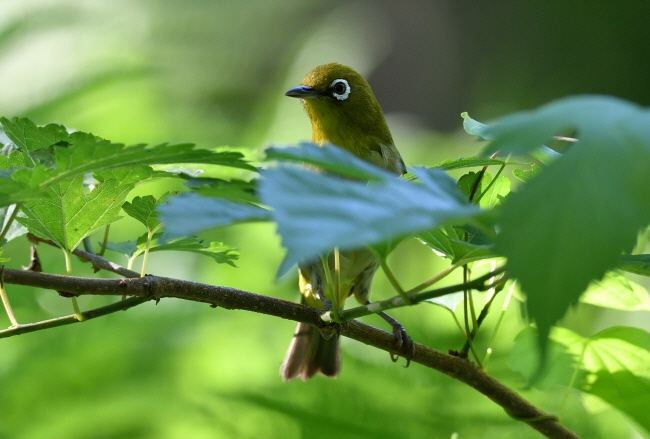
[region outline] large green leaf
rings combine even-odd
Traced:
[[[591,96],[563,99],[534,111],[521,113],[505,118],[486,130],[493,140],[487,152],[526,153],[555,135],[569,128],[577,130],[579,142],[571,146],[566,153],[505,201],[498,221],[501,232],[496,241],[497,251],[507,257],[510,275],[520,280],[522,288],[527,294],[529,315],[537,322],[542,340],[546,338],[550,328],[578,298],[592,280],[601,278],[605,272],[617,265],[621,252],[632,250],[639,229],[650,222],[650,186],[647,178],[650,159],[650,113],[626,102],[612,98]]]
[[[535,382],[537,388],[546,388],[553,385],[567,386],[571,384],[571,378],[576,367],[579,371],[573,383],[574,387],[588,393],[595,395],[625,413],[646,429],[650,431],[650,418],[647,414],[647,409],[650,405],[650,334],[642,329],[629,327],[613,327],[602,331],[589,338],[585,338],[567,329],[555,327],[551,333],[546,374]],[[535,374],[538,355],[534,331],[528,328],[518,336],[510,357],[510,365],[529,379]]]
[[[613,271],[607,273],[602,280],[594,281],[580,298],[580,302],[602,307],[630,311],[650,311],[650,295],[647,290],[640,285],[627,279],[619,271]]]
[[[184,193],[171,198],[167,203],[158,206],[159,218],[164,224],[166,237],[170,239],[195,235],[201,231],[206,229],[225,226],[236,223],[251,221],[262,221],[270,219],[271,212],[256,205],[238,203],[224,199],[204,197],[194,193]]]
[[[301,260],[315,257],[337,246],[346,249],[375,244],[405,235],[432,229],[448,222],[469,219],[480,210],[467,201],[458,190],[454,181],[443,172],[436,169],[414,169],[419,182],[404,181],[388,173],[381,181],[368,183],[315,172],[289,165],[263,171],[259,187],[260,198],[267,205],[273,208],[272,216],[278,225],[278,231],[288,252],[279,270],[279,274],[286,272],[291,266]]]
[[[16,219],[32,232],[51,240],[61,247],[70,251],[77,247],[83,239],[94,231],[118,219],[121,206],[129,192],[134,187],[136,182],[146,177],[151,172],[149,167],[139,167],[131,170],[119,169],[98,174],[99,184],[87,194],[83,181],[83,176],[78,176],[72,179],[52,185],[45,191],[46,197],[25,202],[20,206],[25,216]]]

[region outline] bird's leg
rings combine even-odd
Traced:
[[[315,296],[323,302],[323,309],[326,311],[332,311],[333,307],[333,303],[325,297],[323,290],[323,284],[321,276],[316,276],[315,282]],[[335,323],[331,323],[319,327],[320,333],[324,339],[328,340],[334,336],[339,337],[341,328],[340,324]]]
[[[403,346],[407,352],[403,357],[407,360],[405,367],[409,366],[415,352],[415,347],[411,338],[407,333],[404,327],[398,321],[382,311],[377,314],[388,323],[391,325],[396,341],[396,351],[401,350]],[[398,361],[399,355],[390,353],[391,360],[394,362]],[[371,302],[367,300],[366,305],[370,304]]]

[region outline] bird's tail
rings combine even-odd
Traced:
[[[338,334],[334,334],[328,339],[323,338],[320,331],[316,327],[303,323],[298,323],[294,336],[288,350],[280,371],[283,380],[288,381],[300,377],[304,382],[317,373],[333,378],[337,377],[341,369],[341,357]]]

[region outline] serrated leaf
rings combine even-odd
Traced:
[[[278,225],[278,231],[288,252],[277,274],[282,275],[294,264],[301,260],[313,258],[337,246],[345,250],[375,244],[395,238],[434,228],[451,221],[466,219],[479,212],[477,207],[468,203],[458,191],[453,180],[442,171],[435,169],[413,169],[421,183],[408,182],[389,174],[380,182],[366,183],[313,172],[292,166],[262,171],[263,178],[259,185],[259,195],[263,203],[273,208],[272,217]]]
[[[203,245],[203,241],[195,237],[188,237],[167,241],[163,243],[156,243],[150,247],[149,252],[170,251],[181,251],[194,253],[209,257],[218,263],[225,263],[236,268],[235,261],[239,259],[239,252],[234,247],[218,242],[212,242],[208,245]]]
[[[230,225],[236,223],[251,221],[265,221],[271,219],[271,212],[256,205],[238,203],[223,199],[203,197],[194,193],[184,193],[173,197],[165,204],[158,206],[159,218],[164,224],[166,238],[171,239],[183,236],[192,236],[205,229]]]
[[[518,153],[525,153],[557,133],[573,127],[579,134],[580,140],[561,157],[504,202],[498,224],[501,230],[496,242],[498,252],[508,258],[508,273],[520,280],[522,289],[527,294],[529,315],[537,322],[542,340],[546,338],[550,328],[578,298],[592,280],[601,278],[606,271],[616,267],[621,253],[632,249],[639,229],[650,223],[650,187],[647,183],[647,165],[650,161],[650,113],[624,101],[605,97],[580,97],[560,100],[534,111],[515,114],[488,128],[494,140],[489,149]]]
[[[118,219],[118,214],[122,204],[129,191],[135,186],[133,181],[140,175],[137,168],[126,173],[119,172],[119,180],[109,170],[102,175],[103,180],[91,191],[86,195],[82,175],[78,176],[71,180],[56,184],[45,191],[46,197],[25,202],[20,207],[26,217],[16,219],[32,232],[51,240],[61,247],[69,251],[75,249],[83,239],[94,231]]]
[[[250,203],[260,203],[255,193],[257,185],[257,181],[232,180],[228,181],[214,178],[192,178],[187,181],[186,186],[203,196],[221,198],[232,201]]]
[[[2,117],[0,120],[4,131],[11,141],[25,152],[33,151],[38,149],[45,148],[62,141],[67,141],[69,137],[66,129],[62,125],[52,124],[43,127],[39,127],[30,120],[25,118],[15,118],[10,121],[6,118]]]
[[[619,263],[617,268],[633,273],[646,276],[650,276],[650,254],[640,254],[638,255],[625,255],[619,258]]]
[[[580,301],[586,303],[596,306],[627,311],[650,311],[650,295],[647,290],[640,285],[632,281],[627,279],[618,271],[611,271],[606,274],[602,280],[592,282],[586,292],[581,296]]]
[[[268,160],[274,160],[293,163],[304,163],[313,165],[322,170],[345,177],[364,180],[376,181],[381,180],[392,174],[374,165],[367,163],[354,155],[337,146],[329,144],[321,146],[312,143],[304,142],[298,147],[288,147],[282,148],[274,147],[268,148],[265,152]]]
[[[154,196],[148,195],[143,197],[137,196],[130,202],[125,202],[122,206],[122,208],[128,215],[142,223],[150,231],[154,231],[162,226],[157,213],[156,208],[157,204],[166,202],[170,195],[171,194],[167,193],[162,195],[158,201]]]

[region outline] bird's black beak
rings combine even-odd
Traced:
[[[310,86],[306,86],[302,86],[294,87],[286,92],[285,95],[291,97],[306,99],[313,99],[317,98],[322,95],[314,89],[314,88]]]

